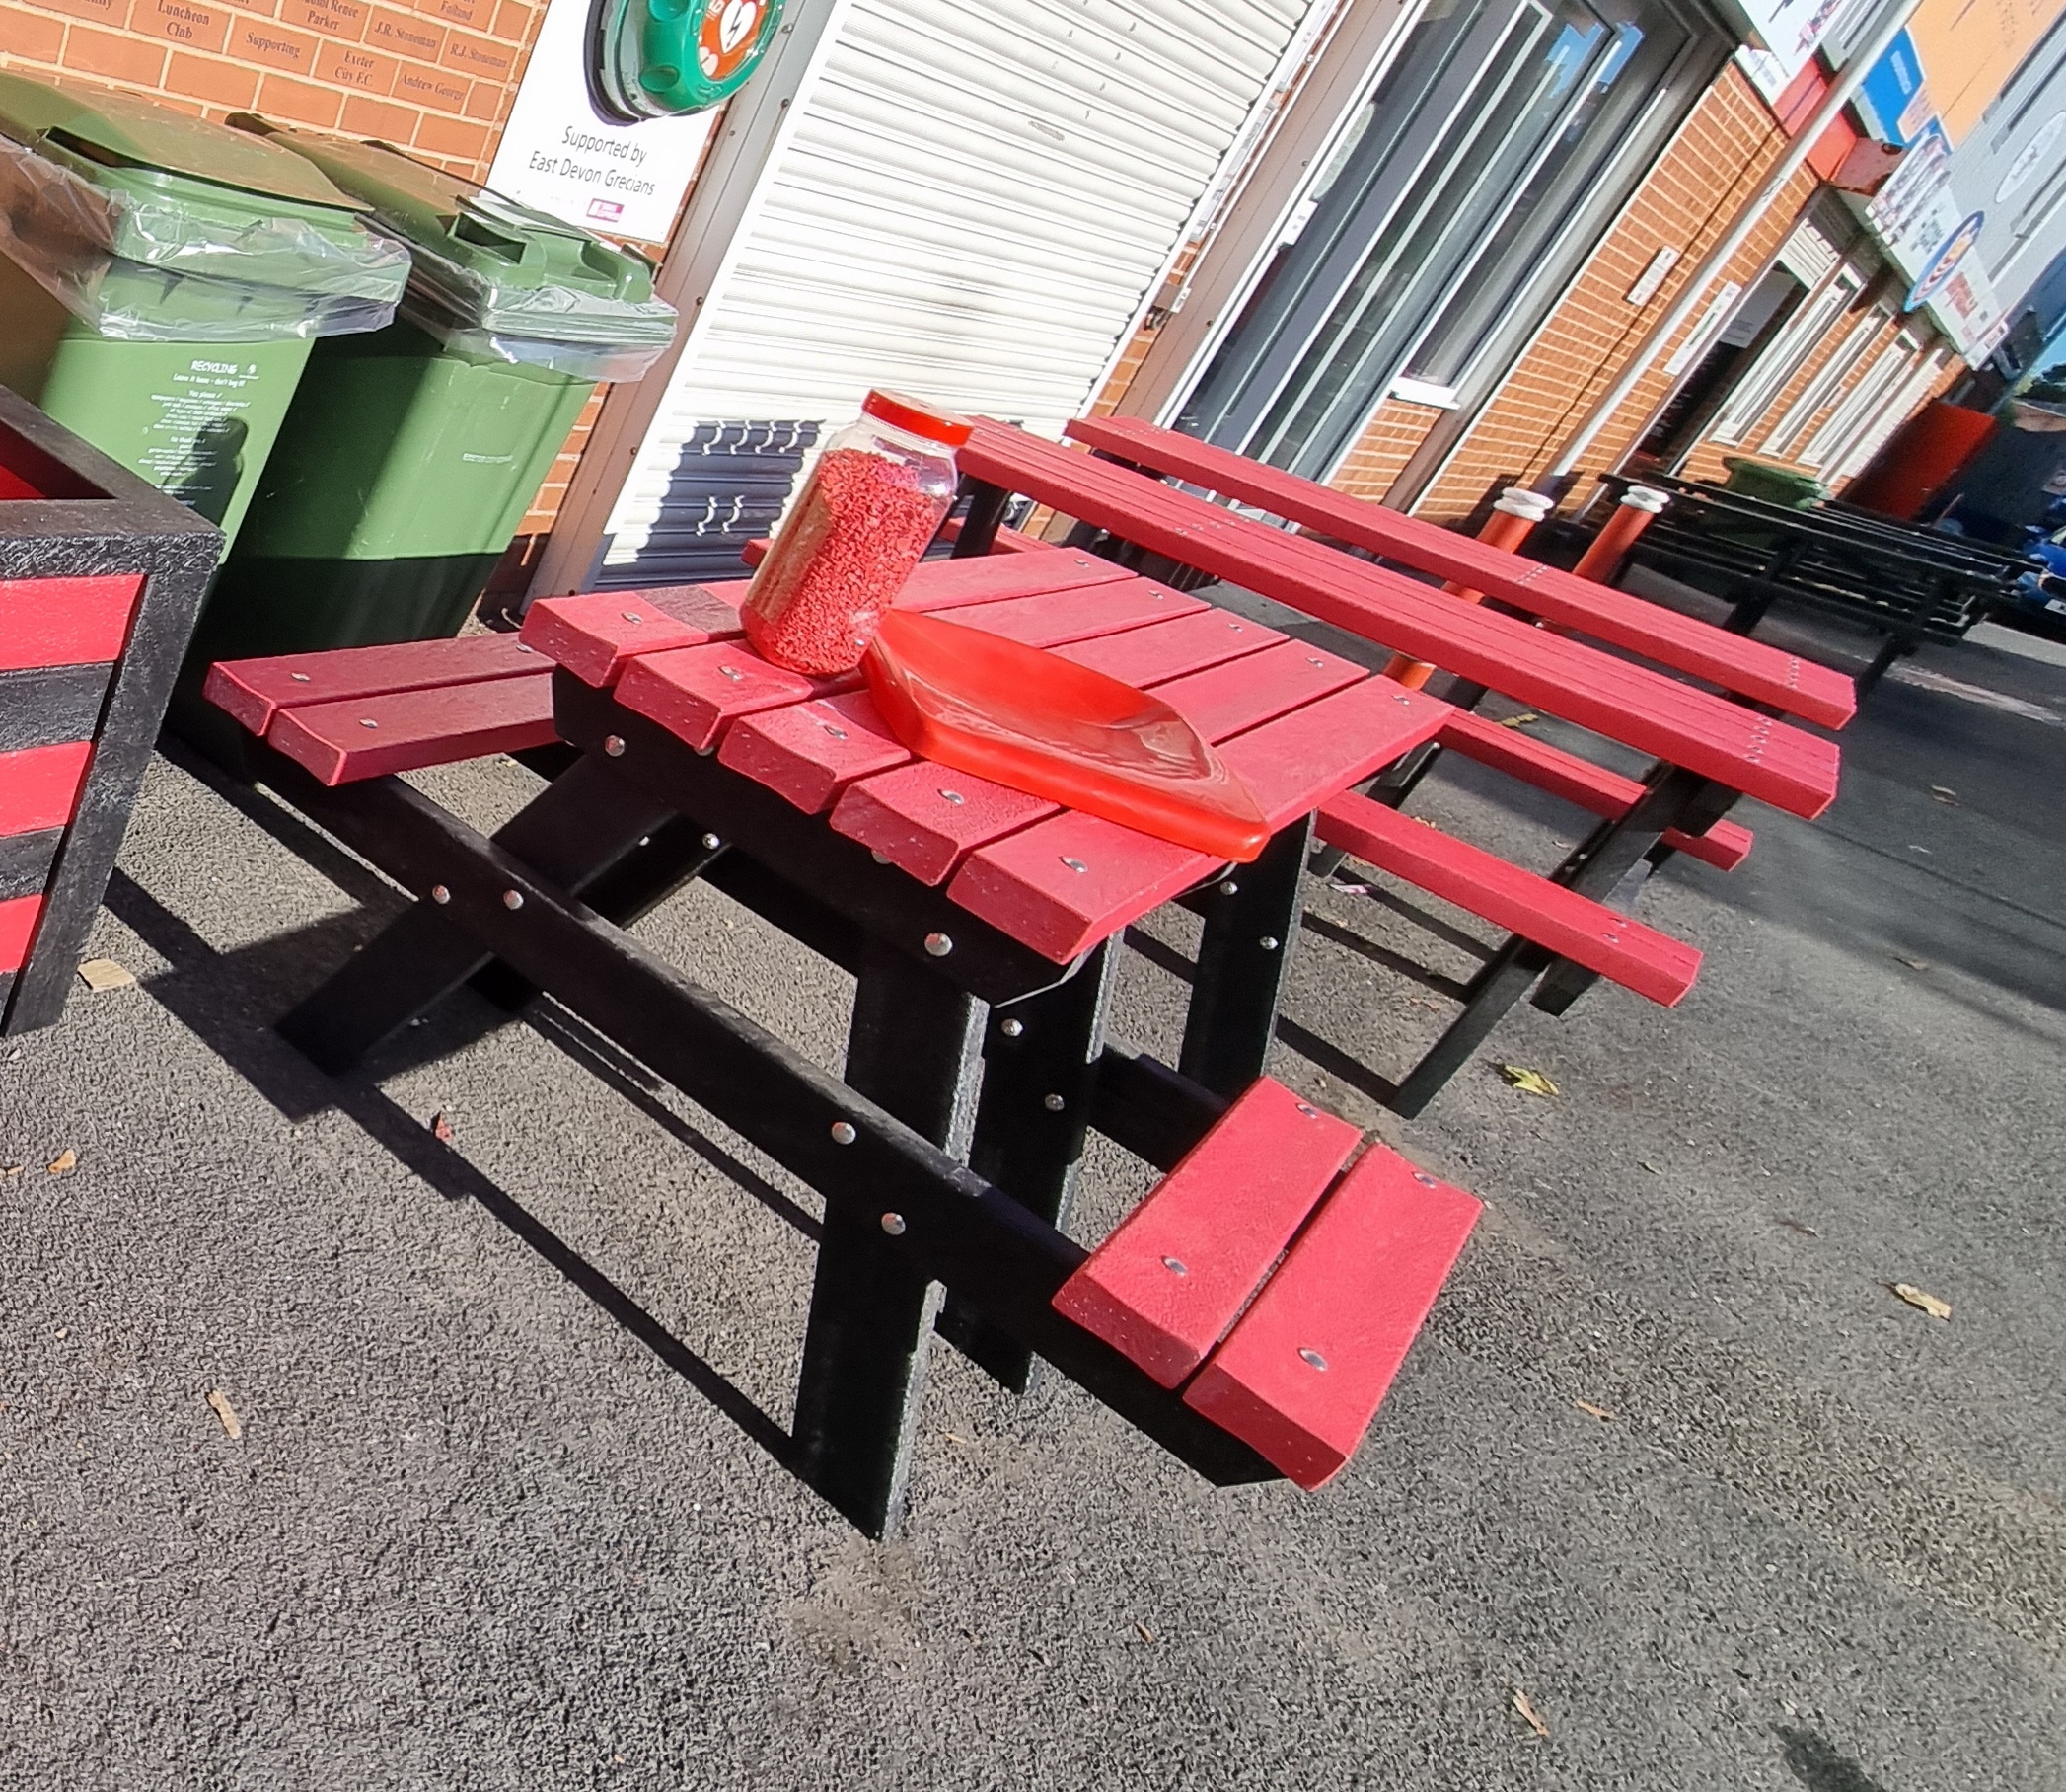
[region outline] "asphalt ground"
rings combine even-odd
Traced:
[[[1816,826],[1756,811],[1757,851],[1734,876],[1679,861],[1654,881],[1645,916],[1706,948],[1699,987],[1672,1012],[1602,987],[1562,1021],[1523,1008],[1420,1121],[1398,1122],[1354,1087],[1357,1063],[1395,1075],[1440,1027],[1447,1006],[1395,966],[1409,952],[1453,977],[1474,961],[1370,895],[1314,889],[1278,1074],[1484,1196],[1488,1212],[1358,1460],[1327,1490],[1210,1489],[1066,1382],[1018,1404],[937,1349],[906,1531],[888,1546],[862,1541],[774,1462],[766,1442],[786,1419],[811,1264],[811,1196],[550,1008],[469,1046],[442,1012],[342,1083],[318,1075],[268,1024],[400,904],[367,868],[261,801],[238,807],[179,765],[155,764],[93,945],[139,984],[78,997],[62,1027],[1,1048],[0,1227],[0,1786],[10,1788],[1493,1787],[1847,1792],[2066,1787],[2066,1427],[2061,1421],[2066,1157],[2066,667],[1973,642],[1903,663],[1847,733],[1844,796]],[[647,940],[830,1066],[839,1063],[848,983],[713,892],[690,889],[641,926]],[[1466,767],[1431,782],[1419,811],[1542,863],[1581,823]],[[1172,1052],[1187,922],[1175,914],[1125,971],[1124,1030]],[[425,777],[426,788],[487,825],[536,786],[497,761]],[[1092,1237],[1148,1179],[1144,1165],[1100,1146],[1078,1222]],[[1497,1063],[1539,1069],[1557,1096],[1510,1087]],[[1952,1303],[1944,1322],[1894,1297],[1900,1281]]]

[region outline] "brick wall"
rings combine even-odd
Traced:
[[[1444,519],[1465,516],[1497,485],[1533,483],[1677,293],[1687,277],[1784,152],[1788,138],[1733,64],[1710,90],[1468,434],[1419,507],[1424,515]],[[1704,306],[1698,307],[1583,458],[1573,495],[1580,502],[1595,475],[1624,456],[1676,380],[1663,370],[1678,342],[1697,326]],[[1816,176],[1804,168],[1720,276],[1747,286],[1776,250],[1816,188]],[[1625,296],[1660,246],[1681,250],[1675,270],[1644,307],[1631,306]]]
[[[211,117],[255,109],[282,121],[386,140],[475,179],[484,175],[543,9],[519,0],[1,0],[7,16],[0,64],[31,72],[65,72],[134,91]]]

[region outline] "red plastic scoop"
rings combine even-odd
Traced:
[[[1254,860],[1269,837],[1267,822],[1251,794],[1181,715],[1153,696],[1046,652],[925,614],[888,610],[863,663],[873,702],[899,741],[932,761],[1233,862]]]

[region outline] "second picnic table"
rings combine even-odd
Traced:
[[[854,675],[811,680],[761,660],[739,635],[738,586],[582,595],[536,604],[519,640],[487,636],[216,666],[209,693],[258,738],[257,775],[416,895],[416,903],[281,1022],[283,1032],[336,1073],[454,989],[492,970],[550,995],[828,1197],[792,1433],[798,1470],[865,1531],[895,1526],[938,1285],[948,1290],[940,1328],[1007,1384],[1022,1387],[1036,1351],[1216,1480],[1269,1472],[1246,1447],[1052,1306],[1085,1254],[1060,1231],[1088,1125],[1168,1169],[1258,1084],[1301,913],[1299,885],[1318,807],[1436,735],[1448,708],[1351,662],[1085,554],[1058,552],[922,564],[900,599],[1152,689],[1213,741],[1264,809],[1274,836],[1257,861],[1235,866],[916,758],[889,734]],[[856,975],[844,1083],[827,1076],[623,930],[690,877],[701,877]],[[1168,1070],[1106,1036],[1112,982],[1126,927],[1178,898],[1206,917],[1178,1066]],[[519,752],[554,776],[529,805],[488,841],[394,774],[490,752]],[[1435,1227],[1431,1298],[1461,1238],[1452,1205]],[[1325,1397],[1360,1400],[1345,1363]],[[1271,1273],[1279,1244],[1261,1256],[1248,1291]]]

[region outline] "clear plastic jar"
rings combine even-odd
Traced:
[[[883,610],[890,605],[932,540],[952,503],[957,483],[953,451],[967,440],[973,425],[965,418],[901,395],[871,390],[859,420],[831,437],[757,573],[742,607],[742,621],[752,644],[773,663],[814,675],[848,671],[859,665]]]

